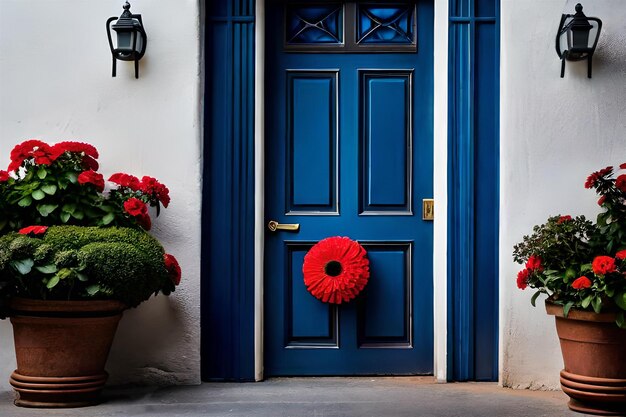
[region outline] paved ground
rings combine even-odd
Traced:
[[[504,417],[508,416],[553,417],[584,416],[569,411],[566,406],[567,397],[560,392],[549,392],[503,389],[492,383],[469,383],[437,384],[430,378],[404,377],[386,378],[373,377],[369,378],[281,378],[259,383],[206,383],[199,386],[160,388],[108,388],[104,394],[105,402],[99,406],[77,409],[55,410],[43,410],[19,408],[12,404],[12,392],[0,392],[0,417],[149,417],[153,416],[182,417],[218,416],[237,417],[261,416],[266,417],[425,417],[429,416],[462,417]]]

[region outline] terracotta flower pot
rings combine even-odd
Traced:
[[[579,412],[601,415],[626,415],[626,330],[620,329],[615,323],[615,315],[609,313],[597,314],[585,311],[571,310],[567,318],[563,317],[563,306],[546,302],[547,313],[555,316],[557,332],[560,340],[564,364],[560,380],[563,391],[570,397],[569,408]]]
[[[92,405],[98,402],[99,396],[108,376],[104,368],[117,327],[125,306],[117,301],[48,301],[24,299],[12,299],[9,305],[11,312],[11,322],[13,326],[17,368],[12,374],[9,380],[16,392],[15,405],[26,407],[78,407]]]

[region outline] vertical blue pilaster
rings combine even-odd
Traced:
[[[205,43],[205,126],[203,183],[202,306],[202,380],[254,380],[254,133],[254,0],[214,0],[205,2],[206,20]]]
[[[449,175],[448,192],[449,196],[448,277],[449,298],[448,359],[448,379],[457,381],[472,380],[497,380],[498,302],[499,120],[499,0],[450,0],[449,51]]]

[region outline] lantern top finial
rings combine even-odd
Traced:
[[[131,6],[129,2],[127,0],[123,6],[123,8],[126,12],[127,11],[129,10]]]
[[[578,13],[582,12],[583,8],[583,7],[579,2],[575,7],[575,11]]]

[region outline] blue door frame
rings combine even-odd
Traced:
[[[203,3],[205,11],[205,119],[203,203],[201,338],[202,379],[248,381],[255,379],[254,241],[255,237],[254,84],[255,0],[211,0]],[[448,150],[449,157],[448,270],[448,380],[497,380],[498,300],[498,194],[499,29],[499,0],[450,0],[449,51],[449,127]]]
[[[448,379],[456,381],[476,380],[481,381],[493,381],[498,379],[498,257],[499,189],[499,0],[450,0],[449,25],[449,69],[448,212]]]

